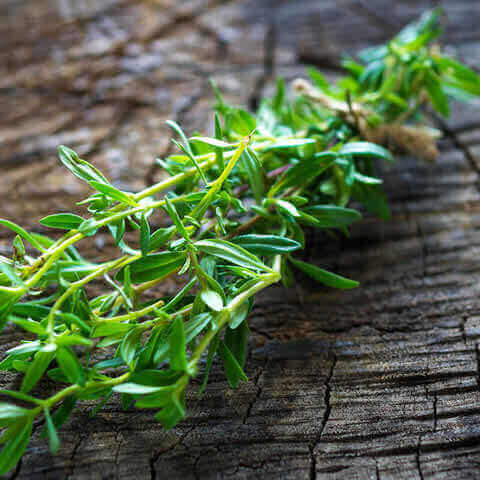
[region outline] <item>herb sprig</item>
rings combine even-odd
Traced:
[[[179,139],[174,142],[180,152],[158,162],[168,174],[168,178],[135,194],[116,189],[100,171],[67,147],[59,147],[60,160],[69,171],[90,186],[95,193],[79,203],[87,206],[88,218],[71,213],[54,214],[40,220],[44,226],[67,231],[59,240],[27,231],[9,220],[0,220],[0,225],[15,232],[12,259],[0,257],[0,327],[10,323],[28,332],[28,338],[6,352],[0,370],[23,373],[20,391],[2,390],[1,395],[11,400],[0,404],[1,444],[0,475],[12,469],[26,450],[35,420],[43,420],[52,453],[60,447],[58,431],[81,400],[96,400],[95,414],[115,392],[121,395],[123,407],[154,409],[156,420],[169,430],[186,415],[185,392],[191,378],[199,373],[199,362],[205,358],[203,390],[215,355],[221,358],[231,388],[247,378],[244,372],[248,331],[247,319],[256,293],[281,280],[287,285],[291,282],[293,267],[329,287],[348,289],[358,286],[357,282],[307,263],[291,255],[305,246],[304,227],[344,231],[362,215],[348,206],[352,199],[384,219],[390,215],[374,162],[394,160],[387,147],[402,148],[430,159],[436,155],[436,131],[423,125],[425,108],[431,105],[441,116],[449,113],[448,96],[465,99],[480,94],[480,78],[464,65],[441,53],[439,46],[432,44],[440,32],[439,11],[434,10],[404,29],[388,44],[361,52],[356,60],[348,59],[343,63],[349,74],[332,86],[317,70],[308,70],[313,85],[301,79],[294,84],[300,95],[291,101],[280,78],[273,99],[264,99],[255,115],[225,102],[216,86],[215,137],[195,135],[189,138],[176,122],[167,122]],[[79,253],[75,245],[106,227],[121,251],[121,257],[101,263],[90,262]],[[169,277],[176,277],[182,286],[176,295],[147,300],[144,293]],[[41,399],[31,393],[44,376],[59,385],[56,394]],[[153,230],[149,216],[161,209],[171,220],[171,226]],[[139,245],[128,245],[124,235],[127,229],[138,230]],[[93,295],[89,285],[103,281],[102,294]],[[37,257],[27,254],[26,243],[39,252]]]

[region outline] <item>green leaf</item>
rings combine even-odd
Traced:
[[[368,185],[359,183],[355,183],[352,190],[352,194],[355,199],[360,202],[372,213],[386,220],[390,219],[391,215],[386,196],[380,185]]]
[[[128,381],[139,384],[158,387],[171,386],[175,384],[180,377],[181,379],[182,374],[181,372],[177,372],[171,369],[166,370],[147,369],[135,372]]]
[[[150,249],[150,238],[151,240],[150,231],[150,227],[148,221],[145,214],[143,212],[141,219],[140,242],[141,250],[143,255],[147,255],[147,254]]]
[[[194,316],[190,320],[185,323],[185,340],[187,344],[195,338],[214,320],[215,316],[210,312],[205,312]]]
[[[280,140],[265,148],[264,152],[281,149],[295,148],[298,147],[311,144],[315,144],[316,140],[308,138],[296,138],[290,139]]]
[[[280,199],[275,202],[280,211],[282,211],[293,217],[298,217],[301,215],[300,214],[296,207],[292,204],[291,203]]]
[[[185,415],[185,407],[181,404],[185,402],[182,399],[182,403],[178,400],[169,403],[156,414],[154,418],[159,422],[160,422],[165,430],[168,430],[174,427]]]
[[[171,226],[167,228],[159,228],[151,235],[150,240],[150,250],[156,250],[160,247],[166,244],[171,238],[174,235],[176,228],[175,226]]]
[[[435,110],[443,116],[448,118],[450,111],[449,105],[448,103],[448,99],[441,86],[441,79],[435,74],[429,71],[425,78],[425,87],[428,93],[430,99]]]
[[[234,356],[240,366],[243,368],[245,365],[247,353],[247,346],[248,336],[250,332],[248,326],[247,322],[243,321],[237,328],[233,329],[230,327],[226,329],[224,339],[225,344]]]
[[[92,333],[92,338],[103,337],[114,335],[124,334],[129,331],[132,327],[132,325],[127,323],[116,322],[112,322],[106,321],[95,326],[95,327]]]
[[[34,333],[38,335],[46,335],[46,330],[40,323],[33,320],[29,318],[27,319],[12,316],[8,319],[25,330]]]
[[[18,419],[26,416],[29,412],[29,410],[20,407],[15,405],[2,402],[0,402],[0,423],[5,424],[3,423],[7,420],[12,422],[18,420]],[[0,393],[3,394],[6,392],[2,390]]]
[[[143,332],[143,328],[134,328],[125,336],[120,347],[120,354],[123,359],[127,365],[131,367],[135,357],[138,347],[139,349],[141,337]]]
[[[208,307],[214,311],[218,311],[222,310],[224,305],[222,297],[214,290],[207,289],[201,291],[200,296],[202,300]]]
[[[22,286],[25,284],[15,271],[10,265],[1,261],[0,262],[0,273],[3,273],[13,285],[18,285]]]
[[[9,429],[11,436],[3,448],[0,454],[0,475],[3,475],[9,472],[17,463],[25,451],[30,439],[32,431],[32,423],[31,419],[26,419],[13,425]]]
[[[189,159],[190,159],[194,166],[197,170],[200,176],[200,177],[205,184],[208,184],[208,181],[202,169],[190,148],[187,149],[185,146],[174,140],[171,141],[180,149],[180,150],[184,152]]]
[[[74,408],[77,400],[74,396],[69,396],[64,399],[61,405],[55,412],[52,417],[53,422],[55,426],[55,428],[59,428],[66,422]]]
[[[53,352],[48,352],[40,351],[35,354],[34,359],[24,376],[22,382],[21,388],[21,392],[28,393],[37,383],[43,375],[54,357],[55,353]]]
[[[91,236],[95,234],[98,228],[96,227],[97,223],[95,219],[94,218],[90,218],[85,220],[80,224],[78,228],[79,232],[85,235],[86,236]]]
[[[189,235],[175,207],[171,202],[168,197],[165,197],[165,205],[167,212],[170,216],[178,232],[181,236],[187,240],[189,239]]]
[[[130,268],[131,281],[134,283],[141,283],[157,279],[171,273],[182,266],[186,257],[185,253],[181,252],[161,252],[152,254],[146,255],[129,264]],[[115,278],[120,281],[123,281],[124,277],[124,270],[120,270]]]
[[[256,126],[256,120],[254,116],[250,113],[244,110],[240,109],[236,109],[232,111],[230,119],[230,126],[232,130],[243,136],[247,136],[251,134],[251,132],[255,130]]]
[[[0,395],[5,395],[22,401],[36,404],[40,402],[35,398],[29,395],[24,394],[20,392],[12,390],[1,389],[0,391]]]
[[[217,148],[215,149],[216,155],[216,159],[217,165],[220,171],[222,173],[225,167],[225,166],[222,148]],[[221,140],[223,136],[222,128],[220,122],[219,118],[217,113],[215,113],[214,121],[215,125],[215,137],[217,140]]]
[[[200,251],[228,261],[234,264],[247,268],[257,269],[266,271],[270,269],[263,264],[258,257],[255,256],[246,250],[228,241],[217,239],[201,240],[195,243],[195,245]]]
[[[176,387],[172,385],[171,386],[151,387],[149,388],[156,389],[151,391],[151,393],[146,392],[147,394],[143,397],[138,400],[135,405],[138,408],[156,408],[163,407],[171,403],[176,389]]]
[[[233,354],[223,341],[220,341],[218,352],[223,361],[223,363],[228,382],[232,388],[236,388],[241,380],[248,381],[248,379],[239,363]]]
[[[177,122],[171,120],[167,120],[165,123],[177,133],[184,144],[185,149],[193,156],[193,152],[192,151],[187,137],[180,126]]]
[[[126,193],[117,189],[110,184],[106,183],[101,183],[97,181],[89,181],[90,185],[96,190],[101,193],[113,199],[125,204],[136,207],[138,205],[129,194]]]
[[[189,140],[193,140],[213,146],[217,148],[226,149],[232,149],[238,146],[238,144],[236,143],[228,143],[218,139],[209,137],[198,136],[194,136]]]
[[[139,384],[131,382],[127,382],[113,387],[113,391],[120,393],[126,393],[134,395],[147,394],[162,391],[171,387],[159,386],[151,386]]]
[[[293,186],[299,186],[311,182],[334,164],[338,154],[331,152],[323,152],[321,153],[315,154],[314,158],[307,158],[303,159],[287,170],[287,171],[272,188],[271,195],[282,187],[285,188]]]
[[[84,378],[83,369],[77,357],[71,348],[64,346],[57,349],[56,359],[62,372],[71,384],[75,384],[84,385]]]
[[[183,321],[181,316],[177,316],[173,323],[172,328],[169,338],[169,355],[171,368],[178,371],[186,371],[187,367],[186,348],[186,344],[184,326]]]
[[[208,352],[203,382],[198,391],[198,395],[201,395],[207,384],[209,375],[215,354],[216,354],[220,340],[220,336],[217,332],[212,342],[210,343]]]
[[[264,193],[265,188],[263,175],[263,171],[259,163],[256,159],[255,154],[251,150],[247,148],[241,155],[240,164],[245,171],[253,194],[257,204],[261,203]]]
[[[46,251],[45,249],[34,237],[21,227],[10,221],[5,219],[0,218],[0,225],[1,225],[13,231],[19,235],[25,240],[29,242],[33,247],[42,252]]]
[[[272,255],[291,252],[296,250],[302,248],[301,244],[294,240],[285,237],[274,235],[248,234],[232,238],[231,241],[254,254],[263,255]]]
[[[352,209],[331,205],[317,205],[307,208],[301,213],[300,220],[304,223],[310,224],[319,228],[341,228],[361,219],[361,214],[357,211]]]
[[[285,91],[285,81],[282,77],[278,77],[277,80],[276,91],[274,96],[272,100],[272,108],[277,112],[281,112],[281,108],[282,108],[284,103],[286,94]]]
[[[48,408],[44,407],[44,412],[46,423],[46,429],[49,440],[49,447],[52,454],[56,453],[58,450],[60,445],[60,441],[55,427],[49,412]]]
[[[326,78],[325,77],[320,71],[315,68],[311,67],[309,67],[308,69],[307,67],[307,72],[312,81],[314,82],[317,87],[324,91],[328,92],[330,89],[330,85]]]
[[[232,312],[229,321],[229,325],[230,329],[235,329],[244,322],[250,310],[250,302],[246,301],[243,303]]]
[[[69,230],[77,229],[84,220],[83,218],[77,215],[69,213],[61,213],[48,216],[40,220],[40,223],[48,227]]]
[[[370,157],[379,158],[391,162],[393,161],[393,156],[389,151],[382,147],[376,144],[368,142],[349,142],[342,146],[338,153],[345,155],[352,155],[356,157]]]
[[[99,170],[89,163],[79,158],[76,152],[69,148],[64,146],[59,146],[58,151],[61,162],[65,165],[69,171],[79,178],[87,182],[95,181],[102,183],[108,183],[107,179],[103,175]]]
[[[295,266],[317,281],[327,286],[342,289],[351,289],[359,286],[359,282],[352,280],[330,272],[305,262],[292,258],[289,259],[293,264]]]

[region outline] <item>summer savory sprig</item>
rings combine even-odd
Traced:
[[[308,71],[314,86],[303,80],[294,83],[299,95],[291,101],[280,79],[273,99],[264,99],[255,115],[225,102],[216,86],[215,137],[186,134],[176,122],[167,122],[176,135],[178,152],[158,162],[166,173],[164,180],[135,194],[117,189],[101,172],[66,146],[58,148],[61,162],[74,175],[91,186],[93,194],[79,203],[88,209],[84,217],[71,213],[56,213],[40,220],[44,226],[67,232],[57,240],[25,230],[9,220],[0,220],[0,225],[15,232],[12,259],[0,258],[0,325],[12,324],[28,333],[26,339],[6,352],[0,370],[22,374],[20,390],[1,390],[0,417],[1,436],[0,475],[13,468],[25,451],[35,422],[40,423],[54,453],[60,446],[58,430],[82,400],[97,401],[93,415],[108,402],[112,394],[120,394],[124,408],[154,409],[156,418],[167,430],[186,416],[185,390],[204,360],[202,392],[215,356],[221,358],[229,384],[234,387],[247,378],[244,372],[248,331],[247,319],[256,293],[281,280],[288,286],[292,277],[291,269],[298,269],[326,286],[346,289],[356,287],[359,283],[305,262],[291,254],[305,247],[304,227],[344,231],[362,215],[347,206],[352,199],[380,217],[389,217],[388,207],[375,168],[375,160],[391,162],[393,157],[384,145],[414,149],[431,158],[435,152],[432,130],[420,123],[429,104],[441,115],[448,115],[448,96],[479,95],[480,79],[470,69],[443,54],[432,42],[439,34],[438,12],[434,10],[403,30],[389,44],[362,52],[357,59],[344,61],[349,74],[332,86],[317,70]],[[111,233],[121,256],[100,263],[85,259],[75,245],[102,230]],[[144,294],[169,277],[176,277],[179,287],[177,294],[153,298]],[[45,376],[57,386],[56,393],[44,399],[36,386]],[[170,219],[170,226],[153,229],[151,214],[159,210]],[[126,229],[138,231],[138,244],[128,245],[125,235]],[[102,293],[97,296],[91,284],[102,285]]]

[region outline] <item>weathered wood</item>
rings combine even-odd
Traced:
[[[350,239],[312,238],[309,254],[314,262],[362,281],[362,287],[351,292],[324,290],[300,275],[297,289],[286,290],[276,286],[259,298],[251,319],[252,334],[247,371],[250,380],[235,391],[228,390],[220,365],[215,365],[207,392],[198,400],[192,391],[188,403],[191,417],[166,434],[147,411],[122,412],[117,401],[112,401],[92,420],[86,405],[62,428],[63,447],[53,458],[37,427],[35,437],[14,476],[19,479],[175,478],[407,479],[480,478],[480,381],[479,230],[480,103],[472,107],[459,106],[444,127],[446,136],[441,145],[442,155],[434,165],[403,157],[386,174],[385,186],[392,203],[393,219],[385,223],[369,217],[353,228]],[[126,0],[6,0],[0,6],[0,85],[0,167],[2,172],[0,214],[41,231],[37,219],[56,210],[72,209],[85,188],[63,171],[54,157],[57,144],[68,143],[98,165],[120,187],[138,189],[162,174],[152,166],[154,157],[168,152],[168,133],[163,120],[175,117],[191,131],[209,124],[208,106],[212,101],[207,78],[211,74],[233,102],[253,106],[262,93],[270,91],[276,73],[292,78],[303,72],[303,63],[315,63],[335,76],[340,53],[382,41],[432,3],[427,1],[290,1]],[[473,66],[480,65],[480,43],[475,29],[480,9],[476,1],[442,2],[450,19],[446,37],[449,48],[469,57]],[[89,255],[106,257],[114,253],[108,236],[91,246]],[[19,337],[11,329],[3,334],[2,352]],[[11,237],[2,229],[0,247],[7,252]],[[14,375],[3,375],[2,385],[15,384]]]

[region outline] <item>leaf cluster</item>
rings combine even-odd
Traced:
[[[12,469],[26,449],[35,419],[44,418],[44,432],[53,453],[60,447],[58,431],[80,401],[96,401],[92,416],[115,394],[120,394],[123,408],[153,409],[156,420],[169,430],[187,414],[186,388],[198,373],[200,361],[205,360],[200,391],[204,390],[215,356],[222,362],[229,385],[233,387],[246,380],[245,365],[249,329],[247,321],[256,293],[281,280],[289,286],[297,270],[328,287],[351,289],[359,283],[301,260],[294,253],[305,248],[304,228],[316,228],[331,234],[344,234],[363,215],[349,203],[387,219],[389,210],[376,169],[377,161],[393,162],[390,151],[365,139],[354,119],[317,104],[306,96],[288,97],[283,80],[279,79],[274,97],[262,101],[255,115],[225,101],[217,87],[213,138],[194,133],[190,138],[176,122],[170,122],[178,152],[158,161],[165,171],[165,179],[135,194],[117,189],[100,171],[68,147],[59,147],[60,162],[74,175],[91,187],[92,194],[78,204],[87,207],[84,216],[63,211],[41,219],[41,224],[63,236],[32,234],[9,220],[0,220],[0,225],[15,232],[12,259],[0,258],[0,328],[10,323],[26,332],[26,339],[7,351],[0,365],[2,371],[16,372],[23,377],[19,391],[2,390],[0,394],[9,400],[0,404],[1,438],[0,475]],[[360,103],[372,112],[369,122],[411,121],[419,116],[426,101],[442,115],[448,114],[448,96],[460,92],[479,95],[479,79],[474,73],[430,44],[439,33],[437,10],[409,26],[386,45],[360,53],[359,61],[345,60],[349,75],[333,86],[316,70],[308,72],[319,89],[333,99]],[[119,257],[100,263],[82,257],[75,245],[100,231],[109,232],[118,248]],[[178,293],[165,296],[148,296],[144,294],[171,277],[179,283]],[[43,399],[38,383],[46,377],[57,386],[56,393]],[[170,222],[168,227],[158,227],[153,214],[160,211]],[[92,282],[103,282],[102,294],[96,296],[89,287]],[[125,232],[137,231],[138,242],[127,242]]]

